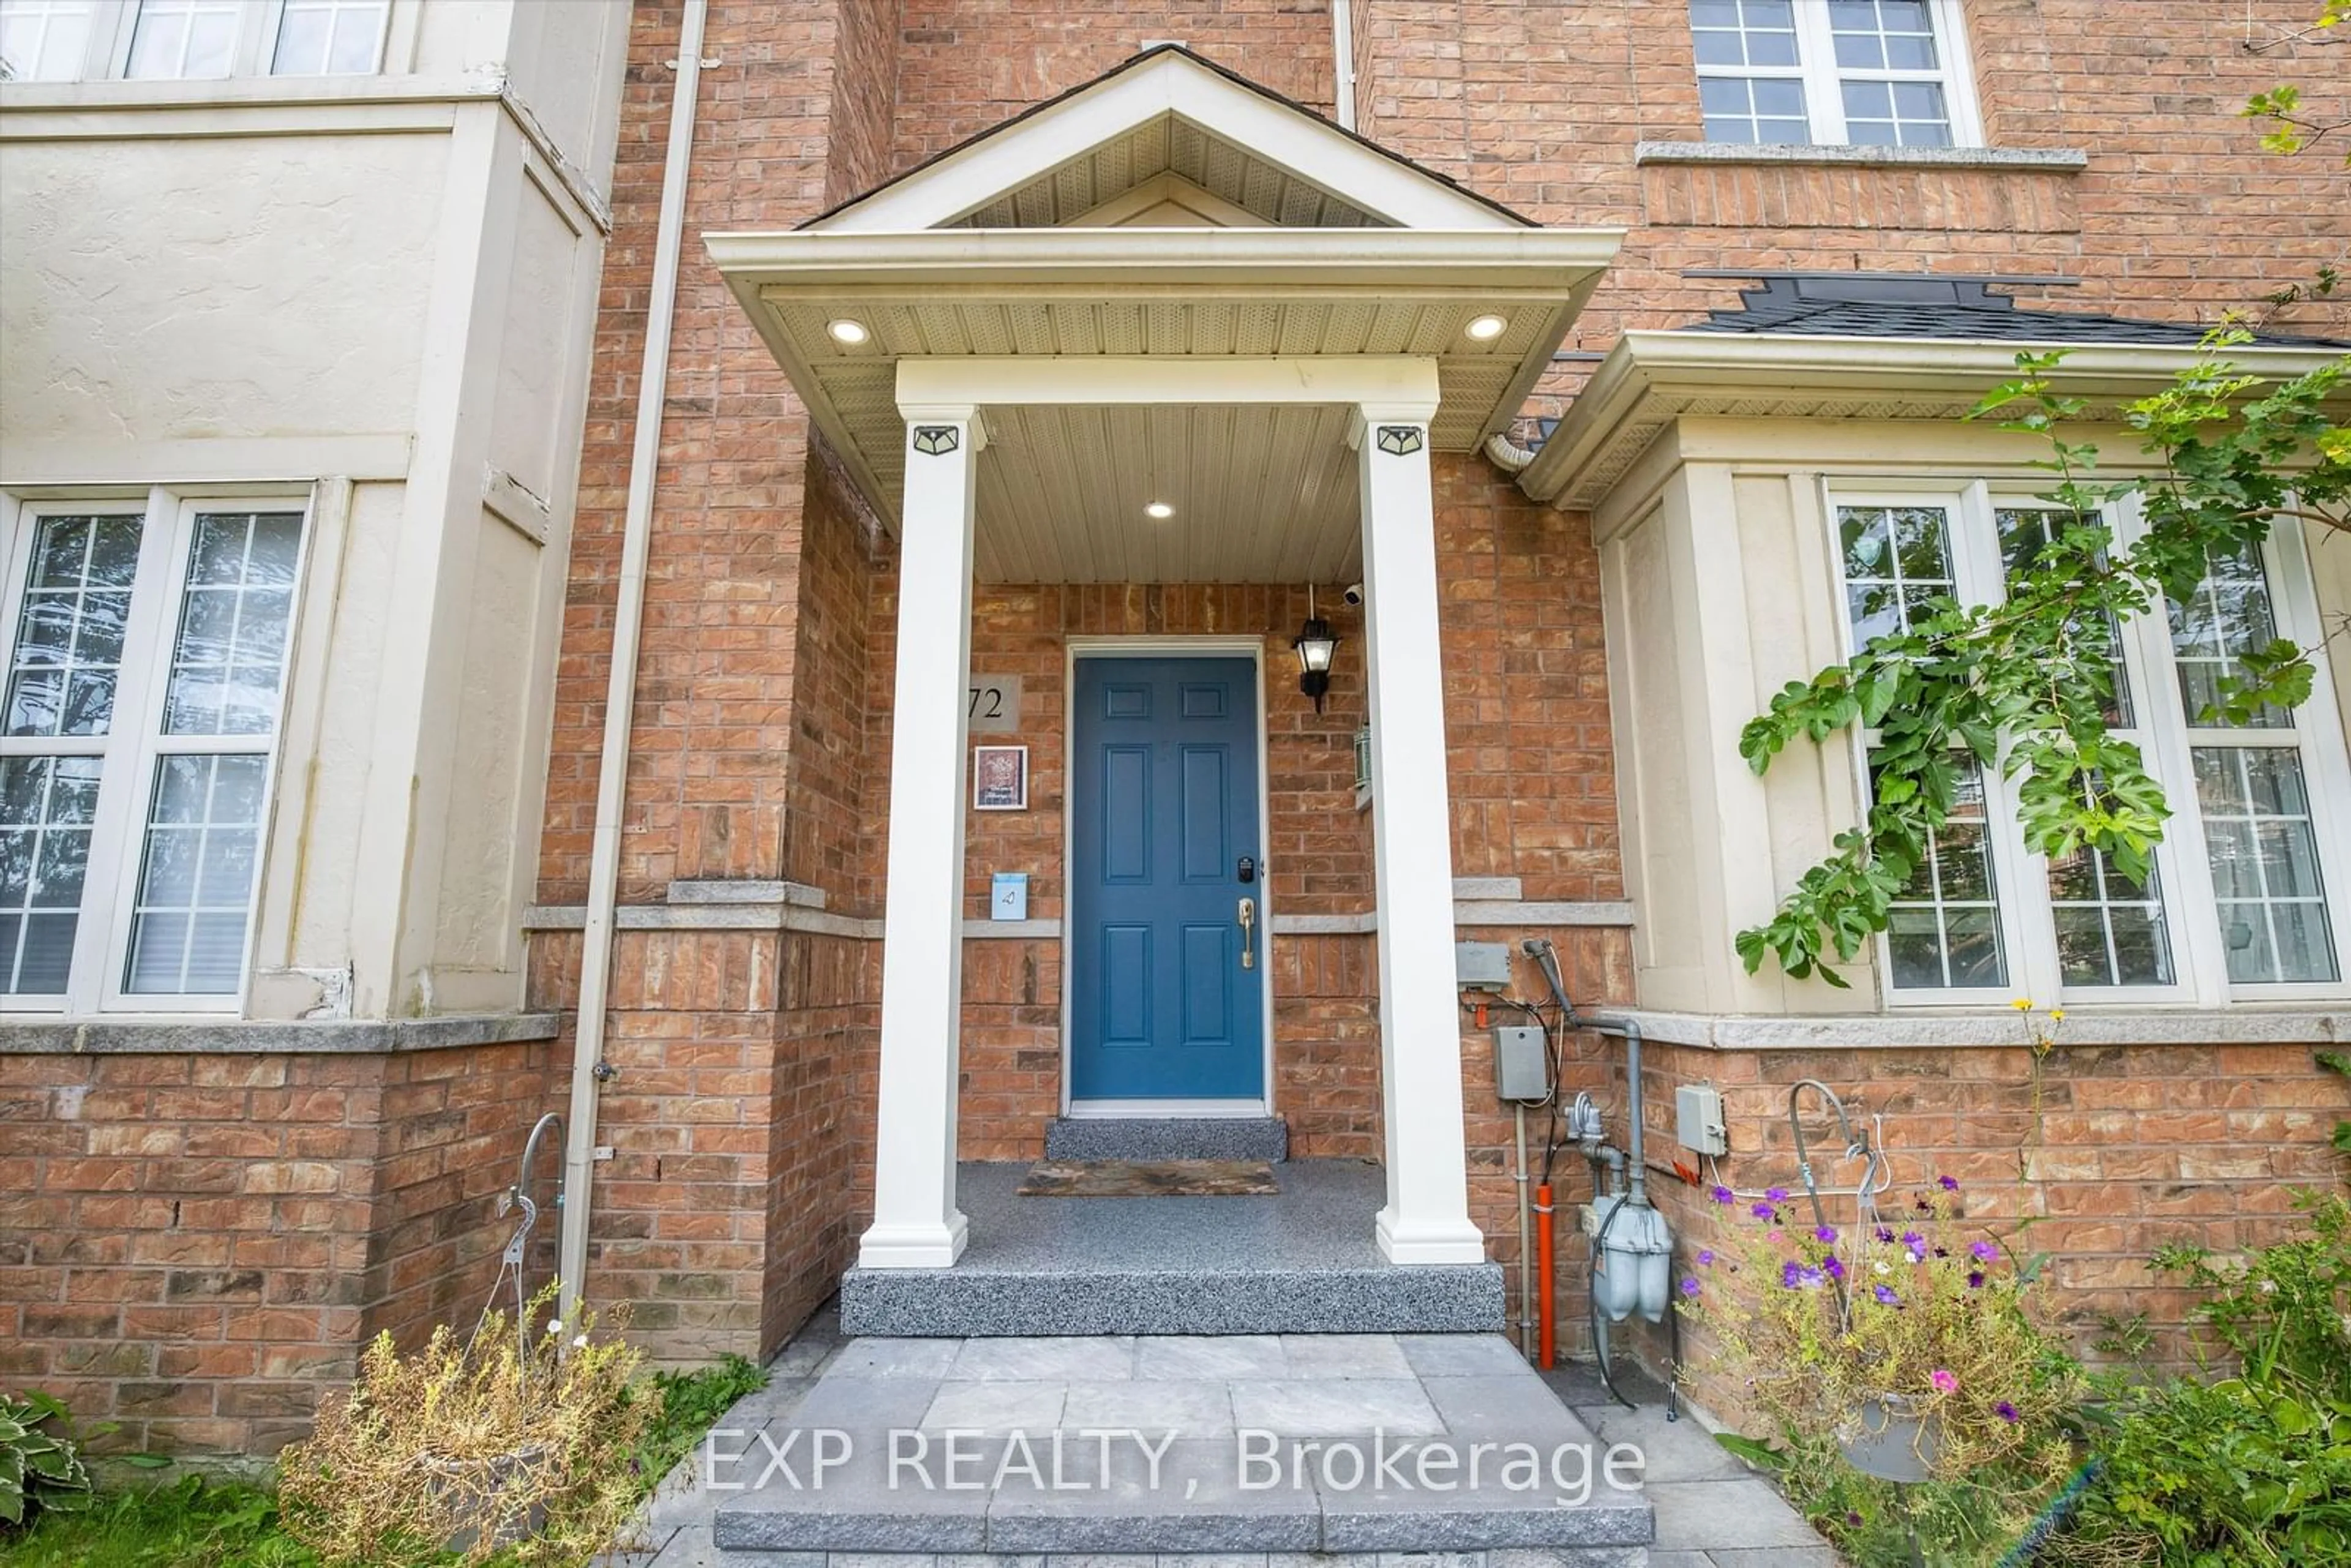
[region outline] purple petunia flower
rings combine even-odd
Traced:
[[[1735,1194],[1728,1186],[1718,1185],[1711,1189],[1711,1199],[1718,1204],[1728,1205],[1735,1201]]]
[[[1925,1239],[1917,1230],[1907,1230],[1901,1235],[1900,1241],[1905,1248],[1914,1252],[1923,1253],[1927,1246]]]
[[[1969,1289],[1980,1289],[1984,1283],[1986,1276],[1981,1270],[1970,1270],[1966,1278]]]
[[[1895,1235],[1888,1228],[1879,1227],[1875,1230],[1875,1239],[1881,1243],[1892,1243],[1896,1239]]]
[[[1946,1191],[1957,1191],[1959,1186],[1959,1182],[1953,1177],[1948,1175],[1938,1176],[1938,1185]]]
[[[1995,1411],[2005,1423],[2015,1424],[2021,1420],[2021,1414],[2011,1403],[2004,1400],[1995,1405]]]
[[[1980,1260],[1988,1262],[1997,1259],[1998,1249],[1996,1246],[1988,1240],[1979,1240],[1971,1246],[1970,1250],[1973,1256]]]
[[[1697,1255],[1697,1261],[1702,1266],[1711,1266],[1715,1260],[1715,1253],[1710,1249],[1701,1249]]]
[[[1824,1259],[1822,1267],[1830,1277],[1842,1281],[1845,1275],[1845,1270],[1841,1260],[1833,1254]]]
[[[1846,1521],[1850,1526],[1857,1527],[1864,1523],[1863,1515],[1856,1511],[1849,1511],[1846,1516]]]
[[[1882,1283],[1874,1287],[1874,1294],[1876,1301],[1883,1305],[1898,1305],[1899,1298],[1896,1292],[1889,1287]]]
[[[1802,1271],[1802,1266],[1793,1260],[1790,1260],[1783,1264],[1782,1274],[1782,1288],[1792,1289],[1799,1283]]]
[[[1687,1298],[1696,1298],[1700,1292],[1700,1283],[1695,1277],[1686,1276],[1681,1284],[1681,1293]]]
[[[1825,1243],[1834,1243],[1837,1239],[1837,1232],[1833,1227],[1823,1225],[1815,1228],[1813,1235],[1819,1240]]]
[[[1782,1187],[1774,1186],[1766,1189],[1765,1197],[1770,1201],[1775,1204],[1785,1201],[1789,1196],[1787,1189]]]
[[[1766,1202],[1758,1202],[1752,1206],[1750,1212],[1757,1219],[1769,1220],[1774,1218],[1774,1211],[1771,1204]]]

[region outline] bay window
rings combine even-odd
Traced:
[[[2241,558],[2215,559],[2194,596],[2127,622],[2089,629],[2112,661],[2105,710],[2114,734],[2136,743],[2173,810],[2165,838],[2142,879],[2092,849],[2053,859],[2028,852],[2015,822],[2015,784],[1954,753],[1955,808],[1894,906],[1881,949],[1886,999],[1896,1004],[1980,1004],[2020,996],[2072,1001],[2202,1002],[2335,995],[2340,993],[2351,773],[2326,680],[2299,710],[2266,709],[2232,723],[2213,700],[2239,655],[2283,635],[2314,646],[2318,625],[2300,538],[2289,526]],[[1994,602],[2076,518],[2047,502],[1983,485],[1838,484],[1827,495],[1850,652],[1912,625],[1941,600]],[[1856,758],[1865,770],[1875,736],[1864,734]],[[2136,517],[2115,517],[2117,537],[2129,538]]]
[[[198,79],[260,76],[371,75],[381,69],[392,0],[0,0],[0,58],[8,79],[50,81],[93,79]]]
[[[0,1006],[19,1010],[194,1011],[235,1009],[243,986],[306,523],[303,503],[286,497],[185,497],[160,489],[141,501],[27,503],[19,509],[8,557],[6,693],[0,702]]]

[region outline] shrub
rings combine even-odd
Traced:
[[[2198,1315],[2236,1365],[2236,1375],[2210,1383],[2176,1376],[2148,1386],[2110,1378],[2092,1431],[2100,1468],[2073,1529],[2047,1555],[2053,1563],[2162,1564],[2168,1568],[2316,1568],[2351,1562],[2351,1207],[2340,1194],[2307,1203],[2308,1228],[2236,1264],[2218,1262],[2202,1249],[2168,1248],[2155,1260],[2209,1293]]]
[[[350,1395],[326,1406],[312,1437],[281,1455],[280,1495],[286,1527],[329,1564],[392,1565],[441,1561],[453,1551],[463,1563],[533,1564],[580,1563],[608,1547],[643,1491],[631,1461],[653,1408],[630,1387],[642,1355],[618,1341],[596,1339],[590,1322],[528,1329],[548,1311],[551,1291],[530,1303],[519,1326],[493,1312],[465,1340],[442,1326],[420,1353],[403,1356],[386,1334],[369,1346]]]
[[[0,1524],[23,1527],[43,1511],[67,1512],[89,1506],[92,1486],[71,1432],[66,1406],[52,1396],[35,1391],[17,1396],[0,1395]]]

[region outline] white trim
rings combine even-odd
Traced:
[[[167,485],[184,494],[199,484],[229,484],[243,486],[277,483],[308,484],[318,475],[331,475],[358,481],[401,482],[408,474],[413,438],[406,433],[316,437],[236,437],[142,441],[14,441],[0,450],[0,486],[36,499],[51,491],[86,493],[89,486]]]
[[[1146,1104],[1152,1102],[1075,1102],[1071,1093],[1073,962],[1076,936],[1071,876],[1075,848],[1074,792],[1068,784],[1075,727],[1075,670],[1080,658],[1112,658],[1243,656],[1250,659],[1256,671],[1257,751],[1259,869],[1258,885],[1262,1048],[1260,1096],[1216,1103],[1237,1108],[1231,1114],[1269,1115],[1275,1114],[1273,902],[1268,843],[1271,825],[1269,761],[1270,715],[1264,638],[1217,634],[1088,634],[1065,635],[1062,720],[1063,776],[1062,852],[1064,915],[1061,922],[1061,1107],[1063,1114],[1079,1114],[1076,1105]],[[1190,1111],[1131,1113],[1196,1114]]]
[[[1198,404],[1314,404],[1411,403],[1432,412],[1439,396],[1436,357],[1399,356],[1253,359],[1081,356],[975,358],[902,358],[897,365],[896,393],[899,403],[1083,406]]]
[[[1417,169],[1374,150],[1310,113],[1237,84],[1178,50],[1169,50],[1115,72],[1011,126],[967,142],[927,166],[820,219],[812,228],[833,232],[914,231],[947,225],[1033,182],[1153,120],[1170,114],[1271,162],[1330,194],[1400,226],[1500,230],[1521,226],[1515,219]]]
[[[1145,226],[1130,224],[1132,219],[1166,204],[1188,211],[1219,227],[1260,228],[1278,226],[1246,208],[1222,198],[1173,171],[1166,171],[1055,226],[1065,228]]]

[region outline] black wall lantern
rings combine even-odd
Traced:
[[[1300,686],[1302,693],[1312,699],[1316,713],[1321,714],[1323,697],[1330,686],[1330,672],[1338,642],[1328,622],[1313,612],[1313,587],[1309,585],[1309,616],[1292,644],[1301,666]]]

